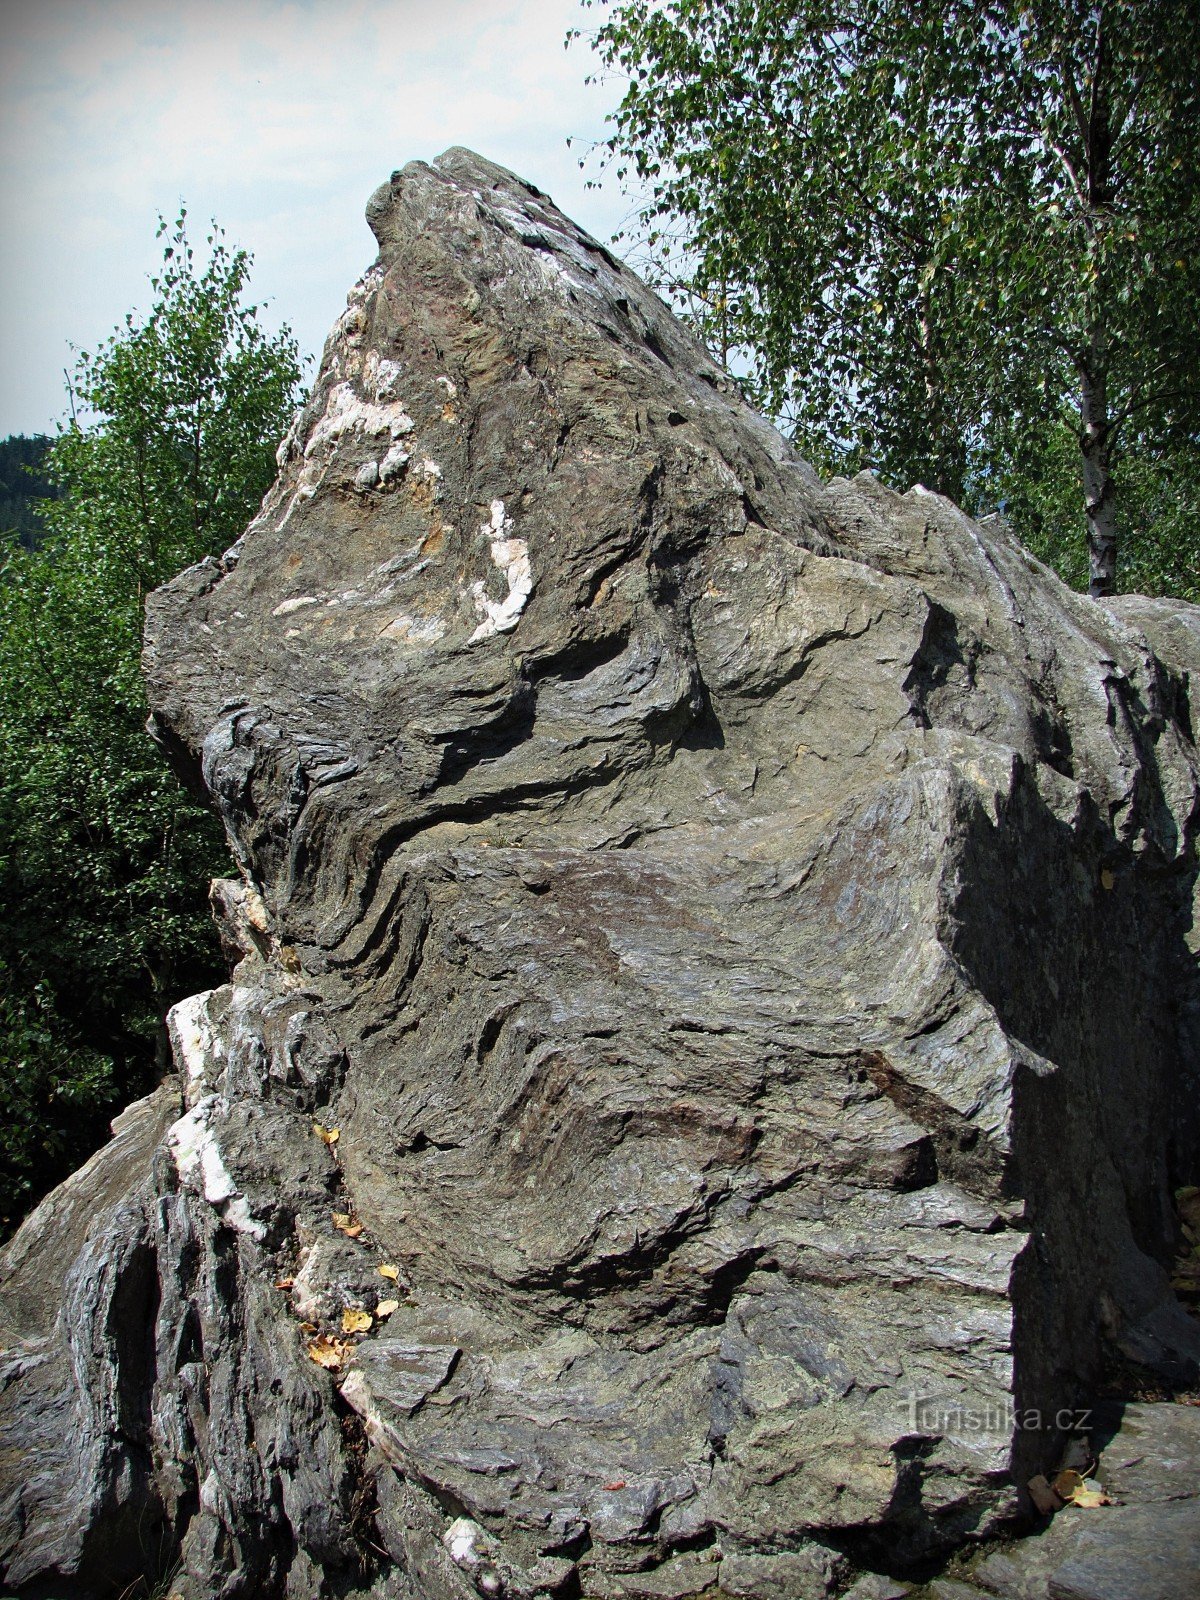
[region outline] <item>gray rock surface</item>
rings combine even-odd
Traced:
[[[1067,1505],[1036,1536],[1024,1538],[979,1560],[969,1571],[970,1580],[1001,1600],[1194,1600],[1200,1585],[1200,1407],[1168,1404],[1134,1404],[1098,1408],[1093,1418],[1095,1443],[1100,1446],[1093,1473],[1113,1503],[1085,1510]],[[928,1593],[938,1595],[936,1581]]]
[[[1111,1506],[1094,1512],[1068,1508],[1058,1513],[1045,1533],[1016,1542],[1007,1555],[993,1557],[980,1566],[977,1577],[988,1593],[1004,1600],[1194,1600],[1200,1589],[1200,1496],[1168,1502]]]
[[[44,1208],[25,1226],[56,1245],[53,1314],[5,1356],[0,1557],[9,1583],[100,1596],[161,1565],[181,1597],[691,1596],[805,1600],[986,1534],[1020,1511],[1019,1485],[1057,1456],[1061,1415],[1086,1400],[1108,1354],[1193,1371],[1200,1339],[1169,1290],[1172,1179],[1197,1164],[1196,860],[1200,781],[1188,667],[1141,626],[1070,593],[996,526],[980,527],[933,494],[816,478],[637,279],[524,183],[456,150],[392,176],[367,207],[381,250],[331,335],[312,396],[280,450],[280,477],[242,541],[152,597],[145,662],[158,738],[221,810],[241,875],[213,892],[235,968],[229,985],[177,1007],[172,1024],[187,1109],[97,1194],[85,1240]],[[347,1338],[345,1312],[373,1319]]]

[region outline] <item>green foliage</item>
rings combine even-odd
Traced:
[[[174,1000],[219,976],[217,951],[206,908],[206,882],[227,860],[214,818],[189,798],[144,731],[147,710],[139,663],[145,596],[186,565],[225,548],[242,532],[274,476],[273,443],[286,428],[298,397],[299,367],[291,332],[267,336],[245,296],[249,257],[210,233],[205,262],[195,260],[183,212],[167,236],[151,312],[143,321],[132,316],[96,353],[80,355],[72,399],[76,416],[49,448],[46,470],[62,497],[44,504],[45,540],[32,552],[13,540],[0,575],[0,1052],[9,1121],[0,1215],[8,1218],[77,1162],[114,1106],[148,1087],[166,1059],[163,1017]]]
[[[1136,449],[1124,451],[1119,464],[1119,492],[1122,515],[1122,589],[1129,592],[1175,596],[1200,604],[1200,450],[1180,448],[1153,455]],[[1047,424],[1015,463],[996,475],[988,485],[992,499],[1002,503],[1006,517],[1026,546],[1073,587],[1086,590],[1089,579],[1086,519],[1079,489],[1077,430],[1068,419]]]
[[[2,1203],[6,1212],[14,1211],[39,1184],[43,1171],[58,1169],[70,1151],[69,1130],[100,1132],[95,1112],[113,1096],[112,1063],[99,1052],[72,1043],[70,1031],[55,1012],[49,986],[41,981],[22,994],[11,986],[6,966],[0,961],[0,1077],[5,1089],[4,1119],[0,1124],[0,1168],[5,1175]]]
[[[51,440],[43,435],[14,435],[0,441],[0,533],[14,533],[21,544],[30,549],[39,542],[42,532],[42,519],[37,507],[37,500],[52,497],[57,492],[42,470]]]
[[[1156,458],[1130,451],[1125,457],[1122,470],[1122,497],[1126,508],[1124,569],[1126,590],[1149,594],[1178,596],[1200,605],[1200,449],[1177,449]]]
[[[1200,30],[1194,0],[836,0],[634,0],[609,7],[594,39],[602,61],[627,80],[607,150],[622,180],[641,191],[640,232],[660,284],[672,291],[719,355],[746,368],[751,396],[793,430],[799,448],[827,471],[870,467],[901,488],[919,480],[977,509],[1009,499],[1045,519],[1045,501],[1071,482],[1093,546],[1093,582],[1102,591],[1120,485],[1158,507],[1138,537],[1169,540],[1181,519],[1162,503],[1166,463],[1200,458]],[[1174,562],[1164,549],[1133,568],[1173,582]],[[1032,462],[1054,463],[1064,481],[1053,486],[1028,472]],[[1076,435],[1074,462],[1061,459],[1058,434],[1065,425]]]

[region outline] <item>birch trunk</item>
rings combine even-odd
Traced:
[[[1080,373],[1080,405],[1082,468],[1089,558],[1089,592],[1094,598],[1114,594],[1117,556],[1117,502],[1109,461],[1110,428],[1105,375],[1093,366],[1083,366]]]

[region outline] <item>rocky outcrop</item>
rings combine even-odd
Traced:
[[[1200,1410],[1195,1405],[1104,1404],[1091,1411],[1077,1462],[1092,1462],[1103,1508],[1066,1505],[1033,1536],[1017,1540],[960,1563],[956,1578],[935,1580],[927,1590],[931,1600],[1192,1600],[1200,1588],[1200,1495],[1197,1491],[1196,1465],[1200,1458]]]
[[[179,1596],[724,1596],[803,1600],[983,1536],[1021,1514],[1020,1484],[1050,1462],[1110,1357],[1191,1373],[1200,1340],[1170,1291],[1171,1184],[1195,1176],[1199,1021],[1194,920],[1200,769],[1193,737],[1195,612],[1179,604],[1110,612],[1069,592],[995,524],[978,524],[922,488],[898,497],[868,477],[822,484],[636,278],[529,186],[464,151],[393,174],[367,208],[381,250],[330,337],[314,393],[279,452],[279,479],[243,540],[151,598],[145,660],[158,738],[221,810],[240,873],[213,894],[235,967],[230,984],[175,1009],[179,1076],[10,1245],[0,1536],[9,1585],[82,1597],[169,1572]]]

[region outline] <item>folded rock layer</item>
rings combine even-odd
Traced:
[[[1096,604],[1069,592],[994,521],[977,523],[921,487],[899,497],[868,476],[823,485],[639,280],[528,184],[459,150],[392,175],[367,207],[380,250],[330,337],[313,394],[279,451],[279,478],[242,541],[151,597],[145,661],[157,735],[220,809],[241,875],[213,889],[235,967],[230,984],[175,1008],[178,1081],[126,1115],[117,1139],[39,1209],[7,1250],[0,1546],[11,1587],[96,1596],[169,1571],[180,1596],[669,1596],[822,1597],[863,1567],[896,1572],[1004,1524],[1112,1355],[1187,1372],[1200,1342],[1170,1292],[1171,1184],[1195,1176],[1199,1004],[1194,917],[1200,769],[1193,737],[1200,643],[1196,609],[1174,602]]]

